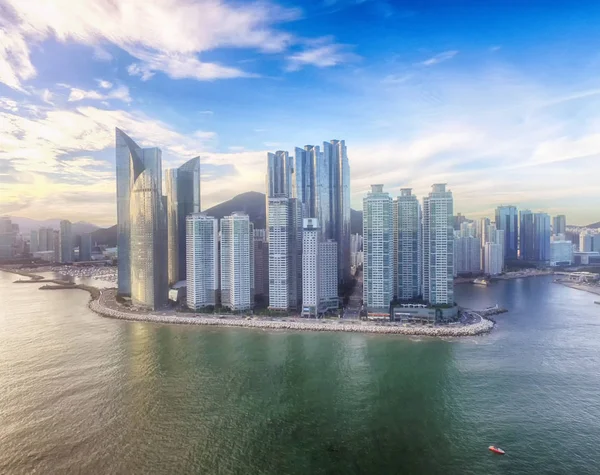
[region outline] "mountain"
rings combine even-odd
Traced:
[[[208,215],[220,219],[236,211],[241,211],[249,215],[250,220],[254,225],[256,229],[265,229],[266,225],[266,217],[265,194],[257,192],[251,191],[237,195],[231,199],[204,211]]]
[[[595,229],[600,229],[600,222],[596,222],[596,223],[591,224],[585,227]]]
[[[105,245],[108,247],[116,247],[117,243],[117,225],[114,225],[108,228],[103,228],[95,230],[92,234],[92,243],[96,243],[99,245]]]
[[[60,219],[37,220],[13,216],[10,216],[11,222],[19,225],[19,231],[23,234],[29,234],[32,230],[36,230],[42,227],[49,227],[58,230],[60,227]],[[81,222],[72,223],[72,230],[75,235],[79,234],[90,233],[100,228],[93,224],[81,221]]]
[[[251,191],[237,195],[231,199],[206,210],[205,213],[218,219],[228,215],[235,211],[241,211],[248,214],[256,229],[263,229],[266,227],[265,206],[265,194],[258,192]],[[115,247],[117,239],[117,226],[115,225],[108,228],[96,228],[92,233],[92,241],[100,245],[105,245],[109,247]],[[351,232],[362,234],[362,211],[351,210]]]

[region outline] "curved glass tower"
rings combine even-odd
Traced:
[[[201,209],[200,190],[200,157],[195,157],[176,169],[166,169],[167,212],[168,220],[168,278],[169,284],[173,284],[180,280],[186,280],[186,217],[194,213],[199,213]]]
[[[166,269],[166,252],[165,248],[166,238],[165,234],[166,224],[163,202],[151,170],[146,169],[136,178],[131,191],[130,198],[130,258],[131,294],[132,302],[136,305],[155,309],[166,305],[168,292]]]

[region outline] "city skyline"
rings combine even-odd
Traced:
[[[0,131],[0,214],[41,219],[49,216],[107,226],[116,223],[113,127],[119,125],[134,137],[143,137],[142,147],[161,144],[165,168],[177,168],[191,158],[201,156],[203,176],[202,204],[206,209],[241,192],[264,189],[263,162],[267,151],[286,150],[293,154],[295,146],[333,137],[345,137],[351,162],[351,206],[357,210],[371,183],[384,182],[392,197],[402,188],[412,188],[417,196],[425,196],[431,183],[452,183],[456,209],[473,218],[493,217],[495,208],[503,204],[568,217],[570,224],[586,225],[599,220],[594,204],[599,197],[594,179],[600,170],[598,133],[600,90],[595,80],[599,68],[593,40],[600,35],[593,27],[600,15],[600,6],[587,2],[540,11],[533,6],[506,4],[499,16],[497,6],[471,2],[428,10],[415,1],[400,8],[383,0],[245,4],[228,2],[196,3],[184,12],[185,1],[156,1],[154,10],[143,9],[144,2],[131,1],[131,15],[84,0],[74,10],[55,0],[42,9],[14,0],[0,0],[7,13],[0,21],[7,42],[0,59],[0,120],[8,126]],[[367,20],[374,29],[357,28]],[[208,7],[213,16],[201,14]],[[143,22],[148,28],[133,28]]]

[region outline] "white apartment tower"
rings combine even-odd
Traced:
[[[363,300],[369,314],[389,314],[389,306],[394,296],[393,285],[393,223],[392,200],[389,194],[383,191],[383,185],[372,185],[371,190],[363,200],[363,250],[364,254],[363,275],[364,282],[363,289]]]
[[[59,240],[59,261],[62,263],[73,262],[73,242],[72,225],[70,221],[66,220],[60,221]]]
[[[453,218],[453,199],[451,191],[446,191],[446,184],[434,184],[430,193],[423,201],[423,229],[422,233],[423,265],[423,298],[433,305],[452,305],[454,301],[453,279],[454,273],[454,241]]]
[[[400,190],[400,195],[394,203],[395,211],[395,245],[394,249],[395,263],[394,272],[396,276],[395,280],[397,285],[394,290],[396,297],[400,300],[411,300],[417,298],[421,295],[421,208],[417,198],[409,187]]]
[[[221,257],[220,261],[221,267],[221,299],[222,305],[236,311],[248,310],[252,307],[253,301],[253,230],[248,215],[241,212],[235,212],[221,219]]]
[[[187,290],[187,305],[190,309],[197,310],[204,307],[217,305],[218,301],[219,279],[218,238],[218,222],[216,218],[200,213],[194,213],[186,217],[186,268]]]

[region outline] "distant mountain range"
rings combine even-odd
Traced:
[[[26,234],[30,233],[32,230],[36,230],[42,227],[48,227],[59,230],[61,219],[36,220],[28,218],[17,217],[11,216],[10,218],[12,222],[18,224],[20,232]],[[80,234],[89,233],[99,229],[99,226],[85,222],[77,222],[72,224],[73,234]]]
[[[595,229],[600,229],[600,222],[596,222],[596,223],[591,224],[585,227]]]
[[[258,192],[251,191],[237,195],[231,199],[205,210],[205,213],[218,219],[228,215],[235,211],[241,211],[247,213],[256,229],[263,229],[266,227],[265,204],[265,194]],[[92,238],[93,242],[111,247],[116,246],[117,234],[116,224],[108,228],[100,229],[96,229],[92,234]],[[351,210],[351,233],[362,233],[362,211]]]

